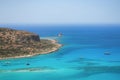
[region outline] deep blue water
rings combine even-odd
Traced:
[[[12,59],[0,60],[0,80],[119,80],[120,78],[120,25],[58,25],[51,26],[33,25],[13,25],[15,26],[10,26],[10,27],[21,30],[25,30],[33,32],[39,34],[41,38],[49,38],[58,40],[58,42],[64,45],[64,46],[59,49],[58,51],[48,54],[44,55],[40,55],[27,58]],[[63,37],[57,37],[58,32],[59,33],[63,33]],[[109,51],[110,55],[105,55],[104,53]],[[31,64],[28,66],[25,64],[27,63]],[[5,63],[9,62],[9,64]]]

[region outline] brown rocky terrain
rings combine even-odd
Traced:
[[[61,45],[57,43],[53,40],[50,40],[40,39],[39,35],[29,32],[17,30],[6,28],[0,28],[0,59],[5,58],[11,58],[24,57],[31,56],[39,54],[43,54],[51,52],[57,50]]]

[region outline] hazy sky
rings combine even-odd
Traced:
[[[17,24],[102,24],[120,24],[120,0],[0,0],[0,24],[10,24],[8,23]]]

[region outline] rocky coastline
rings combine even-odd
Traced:
[[[39,35],[37,35],[37,34],[25,31],[16,30],[7,28],[0,28],[0,59],[16,58],[27,57],[33,56],[37,55],[50,53],[55,51],[59,49],[62,45],[56,42],[58,41],[51,39],[40,39]]]

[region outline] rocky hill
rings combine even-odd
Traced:
[[[29,32],[17,30],[6,28],[0,28],[0,57],[1,59],[4,58],[22,57],[31,56],[33,55],[46,53],[51,52],[57,50],[60,46],[60,44],[54,43],[53,42],[55,41],[49,40],[42,40],[41,38],[41,41],[39,35]]]

